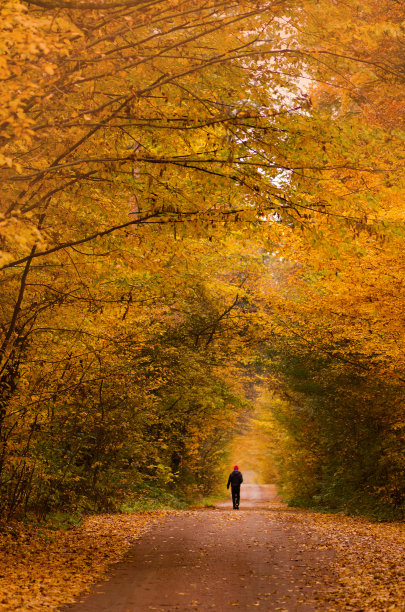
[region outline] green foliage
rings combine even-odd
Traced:
[[[402,451],[401,408],[403,389],[394,381],[380,381],[340,364],[335,360],[299,350],[284,354],[275,367],[285,386],[285,400],[273,400],[270,409],[277,426],[279,441],[278,459],[282,492],[291,504],[317,507],[335,511],[358,512],[380,518],[401,518],[405,511],[405,491],[403,487],[405,467]]]
[[[119,511],[126,513],[138,512],[163,509],[186,509],[194,502],[193,498],[189,498],[180,493],[173,493],[165,490],[160,486],[145,483],[143,488],[136,492],[133,497],[129,496],[126,502],[119,507]]]

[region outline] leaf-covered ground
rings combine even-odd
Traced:
[[[82,526],[69,531],[17,526],[1,535],[0,611],[42,611],[58,609],[64,603],[71,602],[105,574],[108,566],[122,558],[140,535],[150,531],[142,540],[142,546],[148,548],[149,538],[155,547],[164,538],[154,537],[159,531],[168,536],[166,546],[177,545],[181,557],[191,556],[190,546],[182,547],[179,538],[170,539],[170,530],[179,529],[183,537],[189,523],[190,536],[197,539],[194,548],[208,546],[204,568],[199,553],[195,572],[204,577],[204,590],[209,589],[214,596],[219,573],[210,572],[210,563],[220,562],[222,572],[226,570],[227,560],[219,558],[226,552],[226,538],[234,539],[231,533],[234,526],[241,559],[246,559],[260,568],[263,560],[255,557],[265,556],[273,560],[256,574],[261,576],[255,585],[256,570],[249,574],[246,583],[255,595],[253,606],[266,606],[274,597],[276,609],[289,612],[293,597],[307,609],[333,612],[344,610],[360,612],[403,612],[405,597],[405,526],[399,523],[374,523],[361,518],[321,514],[299,509],[290,509],[277,502],[255,509],[253,505],[234,514],[217,510],[185,512],[152,512],[127,515],[102,515],[88,518]],[[163,581],[161,592],[170,587],[167,573],[156,571],[153,579]],[[264,583],[273,581],[277,590],[275,595],[263,592]],[[234,584],[235,559],[229,559],[229,584]],[[186,583],[178,595],[182,599],[190,585]],[[221,578],[220,593],[224,594],[226,578]],[[252,539],[249,528],[257,529],[259,536]],[[163,563],[160,549],[156,553],[157,563]],[[181,568],[176,568],[175,574],[181,583]],[[191,573],[194,565],[183,562]],[[171,566],[175,557],[171,556],[166,562]],[[317,595],[309,601],[310,590]],[[214,540],[204,544],[203,537]],[[241,598],[239,607],[247,607]],[[108,583],[110,589],[114,588],[113,580]],[[134,549],[135,556],[141,542]],[[266,543],[273,538],[273,545]],[[310,571],[313,565],[317,572]]]
[[[333,515],[323,515],[310,512],[304,514],[311,527],[320,534],[326,546],[335,551],[336,559],[333,564],[339,582],[333,589],[330,597],[331,609],[373,612],[404,612],[405,608],[405,525],[400,523],[375,523],[364,519]],[[288,520],[294,522],[303,520],[303,511],[298,510],[288,514]]]
[[[14,524],[0,534],[1,559],[0,564],[0,610],[9,612],[30,610],[35,611],[55,610],[63,603],[73,601],[76,596],[87,589],[93,582],[101,577],[109,565],[119,560],[138,536],[146,531],[157,518],[161,519],[167,512],[158,511],[133,514],[103,515],[88,517],[81,526],[70,530],[55,530]]]

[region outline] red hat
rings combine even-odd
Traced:
[[[235,465],[234,468],[235,471],[239,469],[237,465]]]

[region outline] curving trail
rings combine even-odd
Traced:
[[[206,611],[211,610],[225,611],[259,607],[263,610],[295,612],[330,609],[326,602],[329,585],[333,586],[334,576],[329,564],[333,561],[333,552],[320,545],[319,537],[304,518],[298,521],[279,500],[272,485],[243,484],[241,490],[241,505],[239,511],[234,511],[230,500],[224,501],[212,509],[187,511],[175,513],[157,524],[153,530],[138,540],[123,561],[114,566],[107,582],[99,583],[83,601],[63,608],[63,612],[138,612],[152,610]]]

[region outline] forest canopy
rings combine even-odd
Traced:
[[[173,497],[212,493],[220,481],[233,437],[248,429],[257,404],[273,461],[287,500],[398,516],[404,509],[404,236],[404,10],[395,0],[354,3],[300,1],[96,0],[7,0],[1,5],[0,74],[0,179],[1,183],[0,250],[1,283],[0,460],[1,513],[7,517],[31,513],[42,516],[57,509],[82,511],[114,509],[155,492]]]

